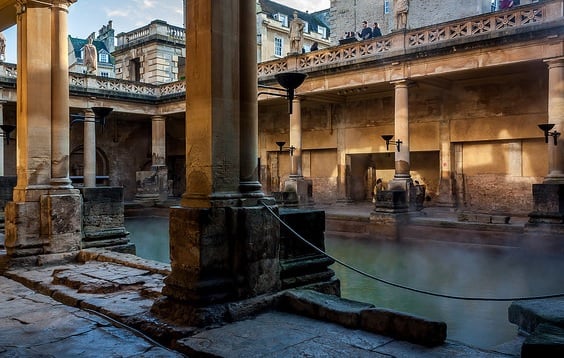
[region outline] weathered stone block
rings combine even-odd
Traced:
[[[5,209],[5,247],[9,256],[24,256],[28,254],[38,254],[43,252],[43,241],[40,236],[40,222],[38,219],[40,216],[40,202],[8,202]]]
[[[360,328],[360,315],[362,310],[373,307],[371,304],[348,300],[335,296],[309,290],[294,290],[286,292],[281,298],[280,303],[282,309],[294,312],[314,318],[336,323],[351,328]]]
[[[431,321],[424,318],[390,310],[372,308],[364,310],[360,313],[361,328],[368,331],[419,344],[432,347],[442,344],[446,340],[447,327],[445,322]]]
[[[45,252],[50,253],[56,253],[74,251],[80,249],[80,244],[82,236],[81,221],[82,216],[81,212],[82,202],[81,194],[76,194],[46,195],[41,197],[40,206],[41,204],[41,235],[45,238],[46,242]]]

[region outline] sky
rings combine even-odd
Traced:
[[[69,35],[79,38],[85,38],[93,32],[97,32],[103,25],[107,25],[108,21],[112,19],[112,25],[115,31],[116,35],[122,32],[127,32],[148,24],[155,19],[163,20],[172,25],[183,26],[182,11],[182,0],[79,0],[69,7],[68,26]],[[312,12],[329,8],[331,0],[276,0],[276,2],[304,11]],[[17,40],[16,27],[14,26],[4,31],[7,40],[6,45],[6,62],[17,63],[16,52]]]

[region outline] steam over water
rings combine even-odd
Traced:
[[[328,253],[364,271],[389,281],[425,290],[457,296],[492,297],[503,298],[560,293],[564,291],[564,255],[554,256],[511,249],[495,249],[455,244],[440,244],[400,243],[376,240],[354,239],[333,235],[326,235],[326,249]],[[517,334],[517,327],[508,321],[507,309],[511,302],[464,301],[433,297],[388,286],[364,277],[335,263],[332,268],[341,280],[342,297],[373,304],[377,306],[410,313],[431,319],[445,321],[448,327],[447,339],[460,341],[477,347],[490,348],[513,339]],[[169,263],[168,218],[158,217],[126,218],[126,229],[131,232],[131,240],[136,244],[138,256],[162,262]]]
[[[564,292],[564,257],[512,249],[498,249],[452,244],[402,243],[353,239],[345,239],[338,236],[326,235],[326,251],[366,272],[389,281],[420,289],[451,295],[462,296],[503,298],[534,296]],[[332,266],[341,281],[342,297],[374,304],[378,306],[414,314],[435,320],[446,321],[448,329],[447,339],[459,341],[482,348],[490,348],[515,338],[517,334],[517,326],[509,323],[507,310],[511,302],[471,301],[455,300],[424,295],[389,286],[364,277],[338,264]]]

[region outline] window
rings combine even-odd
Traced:
[[[107,53],[100,53],[99,56],[99,62],[102,63],[108,63],[109,61],[109,57]]]
[[[288,19],[287,15],[279,13],[273,15],[274,19],[278,20],[283,26],[288,27]]]
[[[384,3],[384,14],[389,14],[390,12],[390,2],[389,0],[385,0]]]
[[[320,35],[324,38],[327,38],[327,30],[326,28],[322,26],[318,26],[318,29],[317,30],[319,34],[322,34]]]
[[[309,33],[309,23],[306,21],[304,21],[304,26],[303,33]]]
[[[109,73],[104,71],[100,73],[100,76],[109,78]]]
[[[274,40],[274,55],[278,57],[282,57],[283,41],[283,39],[279,37],[275,37]]]

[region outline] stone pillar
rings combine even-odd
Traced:
[[[549,138],[548,147],[548,173],[542,184],[533,184],[532,188],[533,194],[533,212],[529,213],[529,222],[525,227],[526,232],[531,233],[536,239],[540,231],[561,239],[564,232],[564,141],[562,135],[564,135],[564,57],[544,61],[548,64],[548,123],[555,126],[550,130],[562,133],[558,145],[554,145],[553,138]]]
[[[285,206],[289,206],[296,205],[301,206],[313,204],[312,191],[312,181],[304,178],[302,172],[302,131],[301,108],[301,98],[297,97],[292,101],[293,110],[290,116],[290,142],[293,152],[290,157],[291,161],[291,169],[290,178],[285,183],[283,197]]]
[[[162,203],[166,201],[168,197],[168,168],[166,165],[166,117],[157,115],[151,117],[152,125],[152,164],[150,170],[136,172],[137,191],[135,201],[144,206],[153,206],[157,203]]]
[[[240,155],[251,161],[242,167],[248,169],[256,165],[255,144],[241,151],[239,135],[249,130],[248,124],[254,120],[254,108],[242,106],[250,116],[240,123],[242,97],[249,101],[252,92],[247,86],[257,87],[257,83],[241,78],[252,64],[240,62],[245,57],[239,52],[246,51],[248,45],[240,46],[244,41],[252,41],[256,53],[256,38],[247,27],[249,22],[255,23],[254,0],[192,0],[187,2],[186,65],[186,82],[192,84],[186,89],[186,189],[179,206],[170,209],[170,227],[171,273],[166,279],[162,292],[164,297],[153,305],[152,311],[170,319],[181,319],[185,324],[204,325],[224,320],[227,316],[227,302],[277,291],[280,287],[279,238],[279,224],[258,201],[241,195]],[[252,62],[253,70],[256,72],[256,62]],[[253,38],[240,38],[244,35]]]
[[[181,203],[182,207],[198,207],[203,208],[212,206],[210,199],[223,200],[238,198],[240,174],[239,151],[239,126],[240,118],[239,107],[240,81],[239,32],[238,23],[232,16],[239,13],[239,1],[227,2],[223,0],[210,2],[202,1],[187,2],[187,15],[189,19],[186,40],[187,40],[186,79],[191,85],[187,88],[186,121],[186,190],[182,197]]]
[[[240,178],[239,188],[243,196],[263,197],[262,187],[258,179],[258,132],[257,71],[256,65],[257,61],[256,40],[256,21],[242,21],[240,25],[240,131]],[[249,1],[242,1],[240,18],[245,19],[254,19],[256,16],[256,4]]]
[[[70,2],[66,0],[54,0],[52,10],[52,30],[51,69],[52,93],[51,97],[52,101],[51,108],[51,143],[52,147],[51,158],[51,185],[72,188],[71,181],[69,177],[70,153],[69,145],[70,141],[69,98],[68,55],[68,32],[67,25],[68,9]]]
[[[302,178],[302,159],[301,155],[302,149],[302,131],[301,108],[301,98],[295,97],[292,104],[293,108],[292,114],[290,114],[290,145],[294,146],[293,155],[291,156],[292,164],[290,176],[296,178]]]
[[[408,96],[408,81],[404,80],[393,83],[395,88],[395,116],[394,121],[395,141],[401,141],[399,152],[397,146],[395,146],[395,170],[393,182],[396,182],[392,185],[400,184],[399,188],[407,189],[405,183],[411,180],[410,173],[410,154],[409,131],[409,119]]]
[[[554,124],[552,131],[556,131],[562,133],[559,138],[560,142],[555,146],[551,138],[549,138],[548,149],[548,156],[549,160],[548,167],[548,174],[544,181],[546,183],[564,183],[564,57],[555,59],[547,60],[549,74],[548,85],[548,124]]]
[[[410,149],[409,118],[408,89],[410,82],[407,80],[401,80],[392,83],[395,87],[395,108],[394,129],[395,141],[401,141],[399,150],[395,145],[395,169],[394,178],[389,182],[388,186],[389,190],[405,190],[407,203],[411,206],[415,207],[415,189],[410,174]]]
[[[96,144],[95,117],[94,113],[91,109],[87,109],[84,111],[83,134],[83,160],[84,164],[83,173],[84,187],[91,188],[96,187]]]
[[[14,190],[13,201],[6,206],[6,231],[5,244],[8,255],[12,257],[40,254],[69,252],[80,249],[81,233],[81,195],[68,183],[68,107],[68,92],[59,92],[61,86],[68,88],[68,69],[64,65],[67,54],[66,12],[68,6],[75,0],[51,0],[41,2],[22,0],[17,2],[18,49],[17,106],[17,184]]]
[[[166,122],[164,116],[151,116],[152,122],[152,166],[166,166]]]

